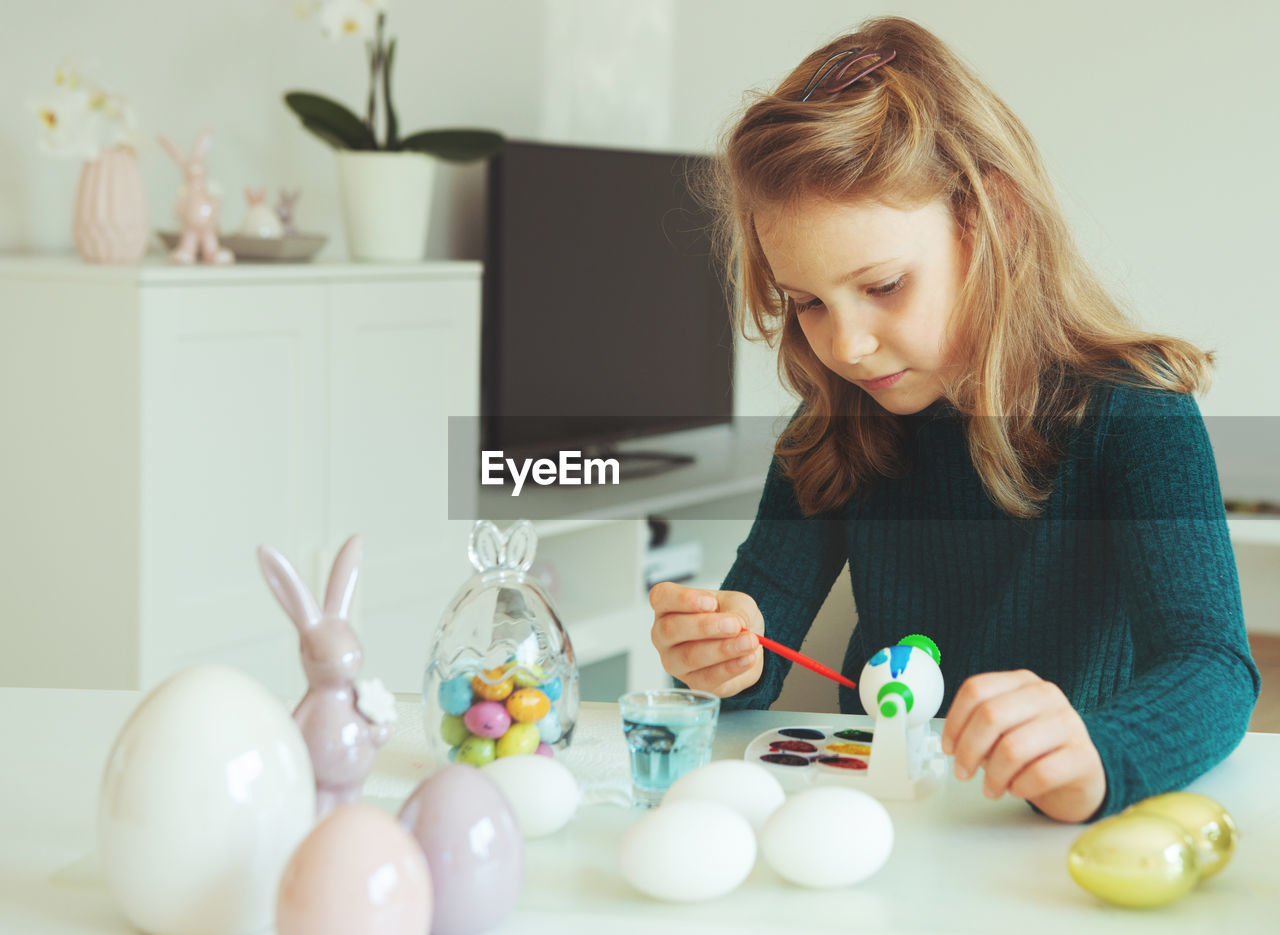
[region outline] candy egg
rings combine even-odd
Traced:
[[[481,701],[471,706],[463,717],[463,722],[467,730],[478,736],[497,739],[502,736],[511,725],[511,718],[505,707],[501,703],[494,701]]]
[[[505,666],[484,671],[481,676],[474,677],[471,681],[471,686],[476,696],[483,700],[496,701],[501,701],[507,698],[513,691],[515,682],[514,677],[509,674],[509,668]]]
[[[766,769],[756,764],[740,760],[718,760],[697,768],[681,777],[668,789],[663,798],[663,805],[677,801],[691,799],[714,801],[728,806],[743,815],[757,832],[785,800],[785,793],[779,781]]]
[[[512,724],[503,736],[497,740],[495,751],[497,757],[508,757],[535,753],[540,741],[537,725],[517,722]]]
[[[458,763],[479,767],[493,761],[496,755],[495,743],[493,739],[476,735],[470,735],[457,747],[457,753],[454,759]]]
[[[558,677],[540,685],[539,688],[547,697],[551,701],[556,701],[560,699],[563,689],[562,680]]]
[[[893,825],[885,807],[870,795],[850,788],[831,786],[810,789],[794,794],[776,810],[766,822],[759,836],[761,854],[779,875],[796,884],[816,888],[847,886],[865,879],[880,869],[888,859],[894,843]]]
[[[441,737],[444,741],[452,746],[456,746],[464,741],[469,733],[462,718],[457,715],[447,715],[442,716],[440,729]]]
[[[277,889],[286,863],[315,820],[315,788],[310,756],[298,728],[288,712],[268,690],[236,669],[206,665],[180,671],[147,694],[122,728],[107,759],[100,788],[98,833],[104,876],[123,913],[138,930],[157,933],[254,932],[269,928],[274,917]]]
[[[552,747],[548,744],[542,741],[534,751],[536,755],[547,757],[553,757],[554,753]]]
[[[538,731],[543,742],[549,744],[557,742],[563,735],[563,726],[559,718],[559,714],[554,705],[552,705],[546,715],[537,722]]]
[[[1174,792],[1146,799],[1130,807],[1126,813],[1158,814],[1174,820],[1190,835],[1195,847],[1199,879],[1206,879],[1220,872],[1232,857],[1238,837],[1236,825],[1230,814],[1216,801],[1206,796],[1187,792]]]
[[[438,689],[438,700],[444,713],[456,716],[462,716],[472,704],[473,696],[473,678],[464,674],[441,682]]]
[[[443,767],[423,781],[408,798],[398,817],[418,841],[429,865],[434,895],[430,932],[434,935],[475,935],[493,928],[513,910],[523,882],[524,842],[512,811],[496,782],[482,771],[462,764]]]
[[[391,816],[372,806],[352,803],[330,812],[299,845],[283,871],[276,906],[276,928],[278,935],[348,935],[355,932],[383,935],[423,935],[431,919],[431,883],[426,859],[417,841]]]
[[[484,772],[496,782],[508,799],[522,832],[527,839],[553,833],[565,825],[575,813],[580,796],[578,784],[572,773],[562,764],[546,757],[534,756],[511,756],[498,759],[484,767]]]
[[[619,853],[621,874],[634,888],[654,898],[674,902],[691,902],[712,899],[729,893],[746,879],[755,861],[756,841],[750,825],[740,814],[727,806],[714,802],[690,799],[673,802],[651,811],[634,823],[623,835]]]
[[[1177,822],[1162,815],[1130,812],[1104,820],[1082,834],[1071,846],[1067,862],[1070,875],[1082,888],[1104,900],[1129,907],[1152,907],[1170,903],[1186,894],[1199,879],[1193,841]]]
[[[514,691],[506,700],[506,709],[514,720],[520,722],[537,722],[547,715],[552,703],[544,693],[535,688],[527,688]]]
[[[514,670],[513,675],[516,686],[522,688],[536,688],[544,676],[544,671],[539,665],[531,663],[518,665]]]

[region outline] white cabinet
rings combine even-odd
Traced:
[[[182,665],[209,660],[240,666],[283,695],[302,688],[296,634],[261,579],[253,550],[264,541],[290,556],[313,589],[320,590],[335,549],[354,531],[365,538],[365,560],[354,613],[366,651],[365,672],[379,675],[396,691],[418,691],[429,631],[465,574],[466,520],[451,520],[445,451],[449,416],[478,416],[480,265],[469,261],[402,265],[308,265],[175,268],[159,263],[127,268],[93,267],[72,259],[9,258],[0,262],[0,430],[5,446],[0,478],[0,597],[4,602],[5,653],[0,654],[0,684],[148,688]],[[470,512],[466,502],[453,504],[456,516]]]

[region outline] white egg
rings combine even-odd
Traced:
[[[890,816],[882,804],[866,793],[845,787],[830,786],[811,789],[792,795],[768,820],[760,834],[760,850],[766,861],[782,877],[801,886],[820,888],[847,886],[865,879],[883,867],[892,850],[894,835]]]
[[[672,785],[663,798],[663,805],[677,801],[695,799],[717,802],[728,806],[743,815],[757,832],[785,799],[785,793],[778,779],[762,766],[741,760],[718,760],[700,767],[681,777]]]
[[[106,763],[99,800],[99,842],[106,881],[126,917],[140,930],[167,935],[223,935],[268,929],[274,919],[277,888],[286,862],[314,823],[316,798],[310,757],[298,727],[282,704],[257,682],[235,669],[200,665],[179,672],[147,694],[121,730]]]
[[[753,867],[756,854],[756,840],[750,825],[743,816],[728,806],[713,802],[690,799],[665,804],[643,816],[624,834],[620,849],[620,868],[623,878],[637,890],[657,899],[673,902],[692,902],[712,899],[729,893],[744,881]]]
[[[865,665],[858,680],[859,697],[865,711],[873,716],[892,716],[905,706],[908,724],[913,726],[925,723],[938,712],[944,692],[944,679],[938,664],[929,652],[917,646],[898,645],[881,649]]]
[[[530,754],[497,758],[482,768],[498,785],[508,800],[524,838],[533,838],[551,834],[563,827],[575,814],[580,798],[579,786],[571,771],[561,763],[548,757]]]

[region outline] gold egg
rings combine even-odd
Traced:
[[[1082,888],[1104,900],[1124,906],[1143,908],[1168,904],[1183,896],[1195,886],[1199,878],[1193,840],[1176,821],[1156,814],[1124,813],[1100,822],[1077,838],[1070,849],[1067,862],[1070,875]]]
[[[1127,811],[1133,813],[1158,814],[1177,821],[1191,837],[1195,846],[1200,879],[1206,879],[1220,872],[1228,863],[1234,851],[1238,835],[1237,827],[1230,814],[1218,802],[1204,795],[1186,792],[1175,792],[1149,798],[1130,807]]]

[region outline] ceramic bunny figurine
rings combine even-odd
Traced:
[[[291,235],[297,233],[295,224],[296,204],[302,192],[300,188],[292,191],[281,189],[277,203],[276,211],[283,228],[285,235]]]
[[[226,264],[235,261],[230,250],[219,245],[218,226],[220,199],[211,192],[205,169],[205,158],[212,143],[212,132],[206,128],[198,136],[189,157],[171,141],[162,135],[157,137],[160,144],[184,172],[184,184],[179,191],[175,212],[182,225],[182,232],[179,244],[170,255],[173,262],[188,265],[194,263],[198,250],[205,264]]]
[[[266,204],[266,188],[260,188],[255,190],[247,188],[244,191],[247,203],[246,215],[241,228],[241,235],[263,238],[278,238],[284,235],[284,227],[280,218],[275,211]]]
[[[362,553],[361,538],[352,535],[337,554],[329,579],[322,610],[291,564],[279,552],[265,545],[258,548],[259,564],[274,595],[299,630],[301,656],[309,687],[293,714],[310,753],[316,782],[318,818],[340,805],[360,800],[362,784],[373,766],[377,748],[387,742],[395,717],[394,700],[377,679],[357,679],[362,663],[362,647],[348,621]]]

